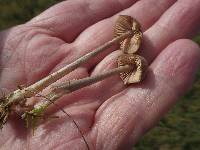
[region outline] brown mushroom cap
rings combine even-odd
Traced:
[[[124,82],[124,84],[128,84],[137,83],[143,80],[146,74],[146,72],[148,64],[145,58],[141,56],[134,54],[122,54],[122,55],[118,57],[118,64],[119,68],[121,66],[129,65],[133,66],[133,70],[121,73],[120,76],[121,78]]]
[[[119,36],[129,31],[133,32],[133,36],[127,38],[120,43],[120,49],[125,53],[129,54],[133,54],[137,52],[138,51],[141,44],[142,38],[142,33],[140,29],[140,25],[137,21],[137,20],[131,17],[132,16],[120,15],[116,22],[114,30],[114,35],[116,36],[114,37]]]
[[[118,36],[122,35],[123,34],[128,31],[141,31],[140,29],[141,27],[138,21],[130,16],[124,15],[120,15],[117,20],[115,25],[114,32],[115,37]]]

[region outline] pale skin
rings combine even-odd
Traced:
[[[141,55],[147,59],[150,64],[146,79],[141,84],[125,87],[118,75],[64,97],[57,103],[75,119],[80,128],[83,132],[90,149],[103,149],[107,150],[120,149],[131,149],[136,142],[150,129],[156,124],[159,120],[190,87],[191,87],[200,62],[200,50],[197,44],[186,38],[194,36],[199,27],[200,17],[198,14],[200,7],[200,0],[193,0],[192,3],[187,0],[181,0],[177,1],[173,0],[141,0],[137,3],[136,0],[95,0],[91,1],[81,0],[69,0],[52,7],[42,14],[25,24],[0,32],[1,64],[1,72],[0,85],[3,91],[7,92],[15,90],[20,85],[29,85],[68,64],[105,42],[111,39],[113,35],[113,26],[116,19],[119,14],[129,15],[135,18],[140,22],[144,35],[143,45],[141,49]],[[17,117],[12,117],[2,130],[0,136],[1,149],[87,149],[86,145],[83,140],[73,122],[55,106],[50,109],[48,114],[60,116],[60,119],[50,120],[38,126],[33,137],[31,130],[26,130],[23,122]],[[116,60],[119,55],[119,51],[115,51],[117,47],[113,47],[68,75],[62,80],[66,80],[91,76],[107,70],[116,67]]]

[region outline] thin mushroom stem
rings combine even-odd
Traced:
[[[48,100],[38,106],[28,113],[34,115],[34,116],[41,115],[48,107],[50,105],[63,96],[72,92],[100,81],[117,74],[128,71],[133,70],[133,67],[128,65],[124,66],[112,69],[108,71],[94,76],[88,77],[81,79],[77,80],[73,80],[59,84],[59,85],[53,87],[51,92],[47,95],[44,97]],[[26,114],[24,114],[23,113],[22,118],[26,118]]]
[[[75,61],[68,65],[62,68],[56,72],[44,78],[32,85],[28,87],[23,89],[19,89],[10,94],[7,99],[8,99],[8,101],[6,105],[7,106],[13,103],[15,103],[25,98],[29,98],[37,94],[47,87],[48,86],[55,82],[66,75],[67,74],[74,70],[78,67],[86,62],[95,56],[113,45],[113,44],[118,43],[123,40],[133,35],[133,32],[129,31],[120,36],[116,37],[110,41],[106,42],[106,43],[99,47],[87,54],[81,57]]]

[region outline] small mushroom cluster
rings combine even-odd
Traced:
[[[127,84],[137,83],[143,80],[145,76],[148,64],[145,58],[137,54],[139,49],[141,45],[142,37],[142,33],[140,28],[140,24],[133,18],[129,16],[125,15],[120,15],[115,25],[114,32],[114,36],[116,37],[121,35],[127,32],[131,32],[130,31],[134,34],[130,37],[128,37],[121,42],[120,45],[120,50],[122,51],[122,55],[120,55],[117,61],[118,65],[118,67],[127,65],[132,66],[133,66],[133,69],[129,71],[121,73],[120,74],[121,79],[123,80],[124,84],[129,85]]]

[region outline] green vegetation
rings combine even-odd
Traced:
[[[200,150],[200,70],[197,77],[197,78],[193,87],[178,103],[168,114],[165,118],[160,121],[156,128],[150,131],[136,146],[136,150],[196,150]],[[39,13],[55,3],[56,3],[60,0],[4,0],[0,0],[0,30],[17,24],[23,23],[35,16]],[[193,40],[200,44],[200,35]]]
[[[197,35],[194,39],[194,41],[198,43],[200,46],[200,34],[198,37]]]
[[[0,0],[0,29],[3,29],[14,25],[23,23],[27,21],[38,14],[42,11],[54,4],[62,0]]]

